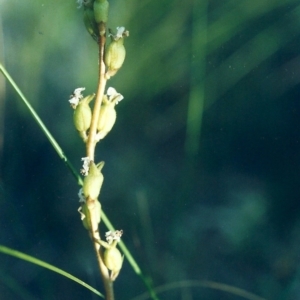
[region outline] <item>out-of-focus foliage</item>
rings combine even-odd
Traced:
[[[242,288],[268,299],[296,299],[300,298],[299,281],[300,268],[298,260],[300,228],[299,211],[300,115],[299,96],[300,8],[299,1],[265,0],[167,1],[111,0],[109,27],[125,26],[131,34],[125,42],[127,57],[121,70],[108,83],[125,97],[117,107],[118,119],[112,131],[97,147],[97,161],[105,160],[104,179],[100,200],[104,209],[116,227],[124,230],[124,240],[145,272],[151,276],[155,285],[190,279],[213,280]],[[78,186],[10,87],[0,91],[1,122],[3,122],[0,176],[0,243],[56,265],[96,287],[101,285],[91,245],[78,215]],[[97,46],[85,30],[82,20],[82,11],[77,9],[75,1],[0,0],[1,57],[7,69],[35,108],[68,156],[79,170],[85,148],[72,125],[72,112],[67,101],[74,88],[84,86],[88,93],[95,92],[97,79]],[[23,299],[16,292],[19,288],[2,279],[3,275],[26,290],[25,299],[64,299],[91,298],[90,293],[74,283],[49,272],[11,258],[0,256],[0,294],[6,299]],[[198,150],[189,161],[185,146],[188,136],[188,109],[193,93],[200,87],[204,102],[202,115],[196,110],[194,116],[201,116],[201,136],[194,142]],[[117,299],[130,299],[146,290],[126,262],[115,285]],[[234,299],[223,292],[198,288],[179,288],[160,295],[162,299]]]

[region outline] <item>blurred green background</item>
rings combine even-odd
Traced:
[[[300,299],[300,191],[299,187],[300,161],[300,106],[299,102],[300,80],[300,3],[295,0],[233,0],[195,1],[111,0],[109,27],[126,26],[131,36],[125,41],[127,57],[122,69],[108,84],[124,95],[124,99],[117,107],[118,118],[113,130],[97,147],[96,160],[106,162],[103,172],[105,177],[100,200],[106,213],[117,229],[124,229],[123,239],[145,273],[151,277],[155,286],[187,280],[211,280],[235,286],[269,299]],[[102,285],[89,239],[77,212],[79,187],[15,93],[0,75],[0,243],[46,261],[71,273],[102,291]],[[0,59],[78,170],[86,151],[73,126],[68,97],[76,87],[86,87],[86,94],[95,92],[97,80],[97,45],[87,33],[82,22],[82,10],[78,10],[75,1],[0,0]],[[0,299],[97,299],[89,291],[63,277],[33,265],[0,254]],[[115,285],[116,299],[131,299],[147,290],[126,261]],[[239,299],[227,293],[199,287],[180,288],[176,288],[160,294],[160,299]]]

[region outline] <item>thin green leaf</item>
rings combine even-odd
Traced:
[[[4,246],[0,245],[0,252],[20,259],[32,263],[50,270],[68,278],[78,283],[91,291],[97,295],[103,298],[105,297],[98,291],[92,287],[76,277],[54,266],[42,261],[38,259],[23,253]]]
[[[23,102],[30,112],[34,119],[42,130],[57,153],[60,158],[61,158],[71,171],[73,175],[76,179],[79,185],[82,185],[82,180],[81,178],[71,163],[68,159],[59,145],[51,134],[46,127],[34,109],[23,94],[17,85],[6,70],[2,64],[0,64],[0,70],[5,77],[19,96]]]

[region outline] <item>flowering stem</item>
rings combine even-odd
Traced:
[[[105,70],[104,55],[106,38],[105,35],[105,24],[102,22],[99,26],[99,32],[103,32],[104,34],[100,35],[99,40],[99,67],[98,86],[92,117],[88,138],[86,145],[87,157],[94,161],[96,143],[96,134],[98,121],[100,113],[101,105],[104,94],[105,87],[106,85]],[[93,243],[94,248],[98,262],[101,275],[106,293],[106,300],[114,300],[113,283],[109,275],[108,269],[106,267],[103,261],[100,250],[100,245],[94,241],[100,240],[100,235],[97,222],[92,222],[92,229],[90,233]],[[93,216],[94,212],[93,205],[89,205],[90,200],[88,198],[87,204],[89,208],[89,212],[92,220],[94,219]]]
[[[96,133],[100,110],[106,84],[105,71],[104,55],[106,38],[104,33],[104,35],[99,36],[99,75],[98,86],[93,112],[91,124],[89,132],[89,136],[86,144],[87,150],[87,156],[92,160],[94,160],[94,156],[96,143]],[[104,23],[102,23],[99,27],[103,30]]]

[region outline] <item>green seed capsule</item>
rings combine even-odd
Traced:
[[[106,266],[111,272],[111,279],[114,280],[115,280],[119,273],[122,267],[124,257],[121,254],[119,250],[115,247],[111,247],[107,249],[106,249],[104,253],[104,262]]]
[[[94,14],[96,23],[102,23],[100,22],[106,23],[108,19],[109,4],[107,0],[95,0],[94,5]]]
[[[91,109],[89,105],[89,102],[95,97],[94,93],[93,95],[88,96],[81,100],[77,106],[74,112],[73,119],[75,127],[79,132],[84,132],[89,129],[91,122],[92,114]]]
[[[87,176],[84,178],[83,187],[83,191],[85,198],[89,198],[95,200],[98,198],[103,182],[104,178],[102,173],[101,172],[102,169],[104,165],[104,161],[103,161],[96,165],[92,160],[89,167],[89,172]]]
[[[104,96],[100,111],[99,119],[97,127],[98,132],[97,135],[97,139],[101,140],[102,139],[110,132],[116,120],[115,102],[107,100],[107,96]]]
[[[83,104],[79,104],[76,108],[73,116],[75,128],[80,132],[85,131],[88,129],[89,129],[91,123],[92,113],[90,108],[89,105]]]
[[[121,38],[117,40],[112,40],[107,49],[105,55],[105,63],[108,69],[107,72],[107,76],[108,78],[116,74],[116,73],[121,67],[125,59],[126,53],[125,47],[124,46],[124,42],[123,38]]]

